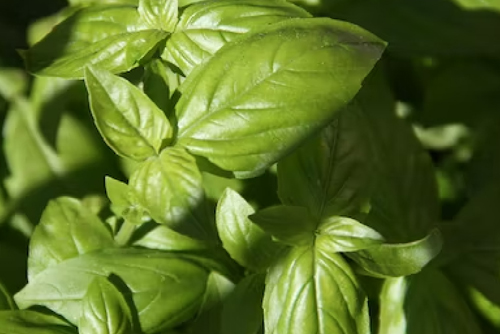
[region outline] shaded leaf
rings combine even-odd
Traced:
[[[65,322],[58,317],[29,310],[16,310],[14,311],[0,311],[0,334],[24,334],[28,333],[33,334],[76,334],[77,330],[73,327],[71,327]]]

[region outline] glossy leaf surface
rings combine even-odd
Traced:
[[[138,12],[145,22],[147,22],[148,26],[153,29],[159,29],[168,32],[172,32],[175,28],[178,18],[178,0],[139,0]]]
[[[75,199],[67,197],[62,197],[50,202],[43,213],[41,220],[35,229],[30,241],[30,247],[28,261],[28,277],[31,282],[39,273],[64,261],[86,253],[105,248],[114,247],[114,241],[111,233],[95,214],[94,214],[79,201]]]
[[[189,6],[183,11],[176,30],[167,41],[167,45],[161,57],[180,68],[185,75],[189,75],[193,68],[201,64],[215,54],[222,46],[247,34],[258,30],[265,26],[295,17],[307,17],[311,15],[299,8],[284,1],[254,0],[241,0],[236,2],[229,0],[211,0]]]
[[[216,214],[216,221],[218,232],[224,248],[230,255],[235,260],[242,266],[255,270],[265,269],[276,254],[280,247],[272,241],[271,236],[265,232],[258,226],[249,220],[248,216],[256,212],[237,192],[229,188],[227,188],[222,195],[218,203]]]
[[[92,112],[96,125],[107,144],[119,155],[137,160],[143,160],[153,155],[157,154],[164,141],[168,141],[172,135],[170,124],[164,114],[143,92],[126,80],[114,75],[107,71],[91,67],[85,70],[85,80],[89,95],[89,99]]]
[[[106,69],[114,73],[124,72],[138,66],[141,60],[166,37],[167,33],[159,30],[151,29],[140,19],[135,6],[127,5],[118,5],[114,6],[92,6],[78,11],[58,25],[43,39],[23,54],[29,71],[38,75],[53,76],[69,78],[82,78],[85,66],[95,65]]]
[[[348,265],[339,254],[332,254],[321,250],[321,248],[299,247],[293,249],[275,265],[270,270],[267,278],[263,305],[264,309],[265,331],[271,334],[332,333],[351,334],[367,334],[369,331],[367,300],[354,274]]]
[[[401,244],[384,244],[371,248],[353,253],[347,255],[358,264],[366,272],[375,276],[390,277],[411,275],[420,271],[434,258],[441,252],[442,242],[441,233],[437,230],[433,230],[429,235],[422,239],[413,242]]]
[[[82,302],[82,315],[79,321],[79,334],[127,334],[132,333],[133,325],[132,314],[130,308],[121,292],[106,278],[98,276],[90,284]]]
[[[198,169],[194,157],[181,148],[173,148],[164,149],[159,156],[145,161],[131,177],[129,184],[132,190],[136,193],[138,202],[156,222],[166,225],[177,232],[202,239],[207,236],[206,223],[204,214],[204,197],[201,174]]]
[[[197,310],[205,289],[208,271],[199,265],[180,256],[158,251],[131,249],[110,249],[90,253],[65,261],[42,272],[14,297],[20,307],[24,308],[34,305],[43,305],[60,314],[73,323],[78,323],[83,305],[82,301],[92,281],[97,277],[107,277],[112,274],[117,275],[126,286],[126,296],[133,298],[135,306],[138,312],[142,330],[146,333],[153,333],[164,328],[170,328],[190,318]]]
[[[206,158],[223,169],[231,171],[238,177],[250,177],[262,172],[313,133],[324,126],[349,102],[359,89],[362,81],[376,63],[384,48],[384,42],[358,27],[343,22],[326,19],[293,19],[270,26],[263,32],[235,42],[222,49],[194,75],[184,82],[183,93],[176,110],[178,121],[178,144],[184,146],[192,153]]]

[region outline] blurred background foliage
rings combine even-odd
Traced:
[[[413,125],[415,133],[434,161],[440,195],[443,226],[455,219],[463,207],[478,196],[484,196],[485,190],[500,187],[500,0],[295,0],[317,16],[326,16],[355,23],[375,33],[389,43],[382,65],[397,102],[396,113]],[[32,78],[24,71],[22,59],[16,50],[25,49],[38,40],[56,23],[78,7],[94,2],[90,0],[28,0],[10,1],[0,0],[0,121],[2,125],[0,172],[0,280],[13,293],[25,284],[26,261],[28,238],[48,200],[60,195],[84,197],[89,205],[97,210],[102,205],[104,190],[104,174],[124,180],[133,166],[115,156],[104,144],[93,125],[88,108],[85,89],[82,83],[50,78]],[[259,178],[249,181],[226,180],[207,175],[208,195],[213,198],[228,184],[259,205],[264,206],[277,200],[275,194],[268,189],[277,183],[272,171]],[[499,191],[488,191],[487,205],[500,201]],[[485,214],[479,205],[478,211],[500,224],[494,209]],[[181,0],[182,5],[197,1]],[[136,0],[121,0],[128,3]]]

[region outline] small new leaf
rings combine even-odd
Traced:
[[[248,216],[256,212],[237,192],[227,187],[218,203],[216,213],[216,221],[218,232],[224,248],[234,260],[244,267],[257,271],[267,268],[267,267],[281,248],[279,245],[272,241],[271,235],[266,233],[258,226],[249,220]]]
[[[136,195],[139,205],[147,210],[149,214],[156,222],[163,224],[180,233],[199,239],[207,239],[207,216],[204,210],[204,194],[201,174],[198,168],[194,157],[181,148],[175,147],[169,147],[161,152],[159,156],[145,161],[130,178],[129,185]]]
[[[159,29],[168,32],[173,32],[177,23],[178,19],[178,0],[139,0],[138,12],[143,20],[147,23],[150,28],[155,29]]]
[[[346,254],[359,265],[364,273],[378,277],[394,277],[411,275],[419,272],[441,251],[442,243],[441,233],[436,228],[424,238],[413,242],[400,244],[384,244],[356,252]]]
[[[121,292],[105,277],[97,276],[89,286],[87,291],[82,301],[82,315],[79,321],[79,334],[129,334],[133,333],[133,320],[130,308]]]
[[[380,245],[384,242],[384,238],[379,233],[367,226],[362,224],[356,220],[345,217],[334,216],[323,222],[318,231],[317,242],[317,246],[329,252],[351,252],[366,249]]]
[[[119,155],[136,160],[143,160],[158,153],[162,145],[170,140],[172,136],[172,129],[164,113],[139,89],[126,80],[115,75],[105,70],[90,67],[85,70],[85,81],[89,94],[90,105],[97,128],[108,145]]]
[[[316,220],[312,217],[307,209],[302,207],[282,206],[273,206],[261,210],[256,213],[249,216],[250,220],[268,233],[272,235],[274,239],[291,246],[304,246],[312,244],[314,240],[317,224]]]

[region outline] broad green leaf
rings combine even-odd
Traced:
[[[27,33],[27,37],[28,45],[32,46],[37,43],[45,37],[54,27],[79,9],[78,7],[70,6],[71,7],[66,7],[52,15],[41,18],[32,23],[28,26]]]
[[[96,125],[107,144],[119,155],[137,160],[143,160],[158,153],[162,145],[172,137],[172,130],[169,123],[162,110],[157,107],[142,91],[123,78],[118,77],[107,71],[89,67],[85,72],[85,80],[89,94],[89,99],[92,112]]]
[[[363,223],[371,227],[382,235],[391,243],[409,242],[425,237],[436,225],[439,215],[439,205],[435,173],[432,162],[416,138],[409,124],[396,116],[394,102],[391,92],[379,72],[375,72],[365,82],[363,88],[357,96],[352,106],[361,112],[365,121],[369,141],[372,147],[371,160],[369,164],[375,179],[370,198],[370,210]]]
[[[329,123],[333,118],[354,96],[360,88],[361,82],[375,64],[384,49],[384,43],[373,35],[356,26],[343,22],[326,19],[290,19],[270,26],[259,34],[254,34],[230,44],[222,49],[202,68],[184,82],[183,94],[177,105],[178,130],[178,144],[184,146],[194,154],[202,156],[223,169],[231,171],[238,177],[251,177],[261,173],[308,137]]]
[[[31,238],[28,262],[28,278],[31,281],[39,274],[45,270],[56,265],[65,260],[100,249],[112,247],[115,245],[111,233],[95,214],[91,212],[77,200],[69,197],[62,197],[58,199],[50,201],[43,214]]]
[[[134,304],[137,310],[142,331],[147,334],[174,327],[192,317],[198,309],[205,290],[208,271],[203,267],[190,259],[186,259],[182,255],[156,251],[123,248],[105,250],[89,253],[63,262],[42,272],[22,290],[15,297],[16,302],[22,309],[33,305],[43,305],[60,314],[73,323],[78,323],[83,306],[82,301],[91,282],[98,276],[107,277],[112,274],[117,275],[127,287],[126,291],[121,291],[127,296],[133,298]]]
[[[350,267],[340,255],[322,251],[321,248],[298,247],[293,249],[270,269],[267,279],[263,304],[264,312],[265,332],[271,334],[335,333],[342,334],[366,334],[370,332],[369,325],[367,299]]]
[[[380,315],[379,334],[437,334],[448,333],[479,334],[481,331],[473,314],[457,289],[449,279],[439,271],[427,269],[416,275],[405,277],[386,279],[380,297]]]
[[[378,246],[384,242],[384,238],[379,233],[367,226],[351,218],[337,216],[333,216],[323,221],[317,232],[316,240],[320,242],[325,251],[334,253],[339,252],[350,252],[357,251]]]
[[[180,251],[203,250],[207,248],[208,244],[200,240],[194,239],[179,233],[164,225],[151,223],[155,225],[137,240],[134,243],[135,246],[139,246],[151,249],[155,249],[169,251]]]
[[[367,137],[367,124],[362,118],[362,114],[357,110],[350,110],[346,112],[341,112],[330,125],[291,154],[278,163],[278,190],[281,201],[285,204],[304,206],[308,208],[316,218],[353,214],[367,201],[368,191],[373,181],[372,168],[367,161],[371,160],[369,144]]]
[[[16,307],[14,303],[10,294],[2,283],[0,281],[0,310],[14,310]]]
[[[139,0],[138,12],[143,20],[147,23],[150,28],[162,30],[167,32],[171,32],[175,29],[178,19],[178,0]]]
[[[159,156],[146,160],[130,178],[129,185],[136,194],[138,203],[143,207],[156,222],[166,225],[175,231],[199,239],[207,239],[211,234],[211,226],[207,225],[208,216],[205,206],[201,174],[196,164],[195,158],[181,148],[175,147],[169,147],[161,152]]]
[[[264,274],[253,274],[242,279],[224,302],[221,318],[221,334],[232,334],[236,333],[243,334],[257,334],[262,326],[263,320],[262,300],[265,286],[264,282],[265,278]]]
[[[237,192],[227,187],[218,203],[216,213],[216,221],[218,232],[224,248],[234,260],[244,267],[257,271],[267,268],[278,252],[280,247],[272,241],[271,236],[265,232],[258,226],[249,220],[248,216],[256,212]]]
[[[17,310],[13,311],[0,311],[0,334],[77,334],[77,330],[73,327],[71,327],[65,322],[58,317],[29,310]]]
[[[136,5],[138,4],[138,0],[68,0],[68,3],[72,6],[86,6],[93,5],[112,4],[127,4]]]
[[[192,5],[184,9],[174,33],[167,41],[166,47],[162,55],[163,58],[180,68],[187,77],[194,67],[201,64],[212,56],[223,46],[228,43],[271,24],[295,17],[310,17],[310,14],[299,8],[284,1],[266,0],[240,0],[236,2],[231,0],[211,0]]]
[[[390,277],[405,276],[415,274],[419,272],[434,258],[441,252],[442,240],[440,232],[436,229],[424,238],[413,242],[400,244],[384,244],[352,253],[346,254],[359,265],[363,271],[369,275],[373,275],[376,277]]]
[[[117,5],[113,6],[93,6],[79,10],[54,28],[46,37],[23,54],[28,70],[38,75],[63,77],[68,78],[82,78],[85,66],[97,65],[114,73],[124,72],[138,66],[143,59],[167,36],[166,32],[149,29],[139,16],[135,6],[129,5]]]
[[[249,216],[249,219],[260,227],[265,231],[273,236],[273,238],[288,245],[295,246],[304,246],[311,245],[314,240],[317,221],[312,217],[307,209],[302,207],[286,206],[277,206],[269,207]]]
[[[90,284],[82,301],[82,314],[78,324],[79,330],[79,334],[128,334],[133,333],[133,323],[132,312],[125,298],[119,290],[105,277],[97,276]]]
[[[155,59],[146,64],[145,69],[143,83],[143,89],[145,94],[169,117],[172,113],[174,109],[174,103],[172,94],[176,87],[169,87],[173,85],[168,74],[172,75],[170,68],[159,59]]]

